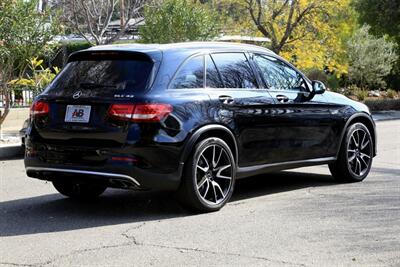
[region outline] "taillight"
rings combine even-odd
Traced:
[[[108,111],[108,115],[114,118],[121,120],[131,120],[135,107],[135,105],[131,104],[112,104],[109,109]]]
[[[47,102],[39,100],[39,101],[34,102],[31,107],[30,112],[30,116],[33,117],[37,116],[44,115],[48,114],[50,110],[49,104]]]
[[[134,112],[132,116],[132,120],[136,122],[144,122],[148,121],[155,122],[160,121],[172,112],[172,106],[167,104],[138,104],[135,108]]]
[[[168,104],[162,104],[159,103],[155,104],[112,104],[109,109],[108,114],[115,119],[131,121],[136,122],[158,122],[165,118],[169,114],[173,111],[172,106]]]

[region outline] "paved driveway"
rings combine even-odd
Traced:
[[[69,200],[56,193],[51,184],[27,178],[24,172],[22,160],[0,161],[0,265],[11,266],[133,266],[152,265],[163,266],[186,265],[206,265],[315,266],[359,265],[364,266],[400,266],[400,121],[378,122],[379,155],[375,160],[372,172],[365,182],[352,184],[337,184],[332,181],[326,166],[297,169],[289,172],[264,175],[239,181],[232,201],[218,213],[193,215],[179,207],[169,194],[139,193],[116,190],[108,190],[97,202],[81,203]]]

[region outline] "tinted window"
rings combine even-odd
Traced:
[[[206,56],[206,87],[211,88],[222,88],[224,87],[219,74],[211,57],[210,56]]]
[[[46,94],[60,96],[70,96],[78,90],[81,90],[84,96],[112,96],[115,94],[120,94],[133,93],[146,88],[153,67],[153,63],[143,59],[138,60],[130,59],[91,60],[87,58],[83,60],[70,62],[50,85],[46,90]]]
[[[306,91],[307,87],[303,78],[298,72],[280,60],[271,57],[260,55],[255,55],[254,58],[260,70],[267,87],[273,90],[283,90]]]
[[[197,56],[190,59],[184,63],[183,67],[181,67],[176,76],[170,87],[175,89],[192,88],[203,88],[204,82],[204,56]]]
[[[243,53],[218,53],[212,55],[217,68],[221,75],[225,88],[257,88],[256,80],[254,74],[248,61]]]

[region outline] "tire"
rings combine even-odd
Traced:
[[[106,186],[90,184],[79,184],[70,182],[60,181],[53,181],[53,185],[56,190],[63,195],[71,198],[82,199],[91,199],[95,198],[99,196],[105,191],[107,187]]]
[[[196,212],[210,212],[217,211],[223,207],[230,199],[234,189],[236,173],[236,167],[234,157],[228,145],[221,138],[208,138],[197,143],[194,149],[186,162],[181,184],[178,190],[178,199],[182,205]]]
[[[367,127],[361,123],[356,123],[349,126],[343,139],[337,160],[333,163],[329,164],[330,171],[335,180],[339,182],[361,182],[366,178],[370,171],[372,164],[374,144],[370,133]]]

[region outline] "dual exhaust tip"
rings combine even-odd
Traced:
[[[116,178],[112,178],[108,180],[112,188],[113,187],[117,188],[126,189],[136,190],[140,189],[136,184],[129,180],[122,179]]]

